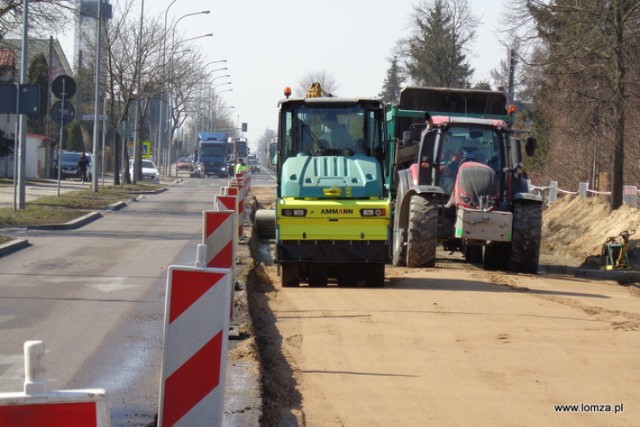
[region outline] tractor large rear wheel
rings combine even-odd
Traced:
[[[539,203],[519,203],[515,202],[513,212],[512,240],[509,264],[510,271],[533,274],[536,274],[538,269],[541,241],[542,205]]]
[[[436,262],[438,215],[437,207],[424,198],[418,195],[412,195],[410,202],[410,210],[407,234],[406,257],[406,265],[413,268],[420,267],[434,267]]]

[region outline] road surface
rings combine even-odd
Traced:
[[[576,279],[568,276],[528,275],[486,271],[462,262],[462,257],[440,253],[436,269],[387,268],[387,283],[382,289],[324,287],[281,288],[275,265],[257,264],[252,297],[255,327],[258,332],[266,379],[265,396],[269,426],[286,419],[290,425],[326,426],[509,425],[636,425],[640,415],[640,397],[637,392],[640,375],[640,294],[637,286],[620,286],[613,282]],[[261,202],[268,205],[268,191]]]
[[[157,413],[162,351],[162,335],[167,267],[171,265],[195,265],[196,246],[202,239],[202,211],[212,209],[214,197],[227,179],[186,179],[165,192],[147,196],[116,212],[104,212],[103,217],[77,230],[53,231],[15,229],[8,231],[12,236],[29,239],[30,247],[0,258],[0,392],[19,392],[23,390],[24,374],[23,343],[28,340],[43,340],[46,347],[47,378],[50,390],[106,388],[110,406],[112,426],[151,425]]]

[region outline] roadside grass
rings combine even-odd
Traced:
[[[106,209],[110,205],[117,202],[130,199],[138,195],[158,191],[166,186],[161,184],[148,184],[113,186],[106,186],[97,192],[86,190],[71,191],[62,193],[58,196],[46,196],[26,203],[24,209],[14,211],[12,207],[0,208],[0,227],[20,227],[64,223],[80,217],[92,211]],[[3,239],[0,239],[1,244]]]

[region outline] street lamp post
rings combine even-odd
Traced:
[[[225,75],[222,75],[211,78],[211,84],[208,91],[208,112],[209,116],[208,121],[210,123],[210,127],[213,132],[214,124],[211,118],[212,116],[215,117],[215,111],[216,107],[215,102],[215,96],[213,86],[213,82],[221,78],[227,78],[231,77],[229,73]]]
[[[169,151],[170,141],[165,141],[167,129],[168,115],[165,120],[165,108],[169,109],[169,103],[174,103],[171,96],[169,101],[165,106],[163,101],[166,94],[166,74],[165,70],[166,62],[166,12],[165,14],[164,45],[163,49],[162,72],[162,90],[160,98],[158,129],[158,166],[164,176],[171,175],[169,157]],[[172,83],[174,74],[173,65],[173,58],[175,54],[175,30],[178,23],[186,17],[204,14],[210,14],[210,10],[203,10],[203,11],[186,14],[182,16],[173,24],[171,46],[172,51],[170,69],[172,77],[171,79]],[[213,33],[208,34],[183,40],[182,43],[204,37],[212,37]],[[169,129],[173,130],[173,121]],[[169,5],[170,7],[176,0]]]
[[[163,177],[167,175],[171,176],[171,147],[175,130],[175,125],[179,122],[178,117],[181,113],[178,111],[177,104],[174,109],[176,84],[175,65],[176,48],[181,44],[190,41],[206,37],[213,37],[213,33],[211,33],[189,38],[175,42],[175,29],[178,22],[184,17],[207,13],[209,11],[204,11],[199,13],[189,14],[184,16],[179,19],[173,27],[172,36],[172,52],[170,62],[170,76],[169,101],[166,106],[168,110],[166,119],[162,130],[166,137],[168,131],[168,139],[162,147],[160,151],[160,155],[162,159],[162,163],[165,167],[162,168]]]
[[[163,136],[164,114],[164,107],[163,105],[165,93],[165,80],[166,50],[167,28],[167,19],[169,10],[177,0],[173,0],[165,10],[163,36],[162,71],[162,76],[161,89],[159,99],[159,110],[157,139],[158,143],[158,156],[156,160],[158,161],[158,167],[160,167],[161,148],[163,145]]]
[[[223,82],[216,85],[211,85],[209,89],[209,101],[211,106],[212,104],[214,112],[213,116],[214,118],[212,126],[213,130],[215,130],[215,110],[216,106],[215,103],[216,95],[215,91],[218,87],[230,84],[232,84],[231,80],[226,82]],[[222,92],[231,91],[234,89],[226,89],[228,90],[220,91]],[[212,84],[214,79],[215,81],[216,79],[215,77],[213,80],[212,78]],[[219,76],[222,77],[226,77],[224,76]]]

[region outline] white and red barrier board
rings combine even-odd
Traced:
[[[243,231],[244,215],[244,201],[241,196],[240,188],[236,187],[228,187],[226,191],[226,195],[235,196],[238,200],[238,206],[237,210],[238,216],[237,224],[238,232],[238,237],[242,237],[244,235]]]
[[[230,210],[236,212],[238,208],[238,200],[237,196],[225,195],[216,195],[214,198],[214,210],[219,211]]]
[[[22,393],[7,393],[0,395],[0,427],[32,427],[36,426],[53,427],[109,427],[109,413],[104,390],[96,390],[96,393],[78,392],[69,391],[51,392],[41,395],[26,395]]]
[[[224,384],[229,323],[230,291],[233,277],[231,269],[219,269],[171,266],[168,272],[165,314],[164,352],[160,396],[159,426],[221,426],[223,421],[224,399]]]
[[[217,268],[231,268],[235,263],[235,240],[236,220],[237,216],[235,211],[203,211],[203,243],[207,246],[206,263],[206,267]]]

